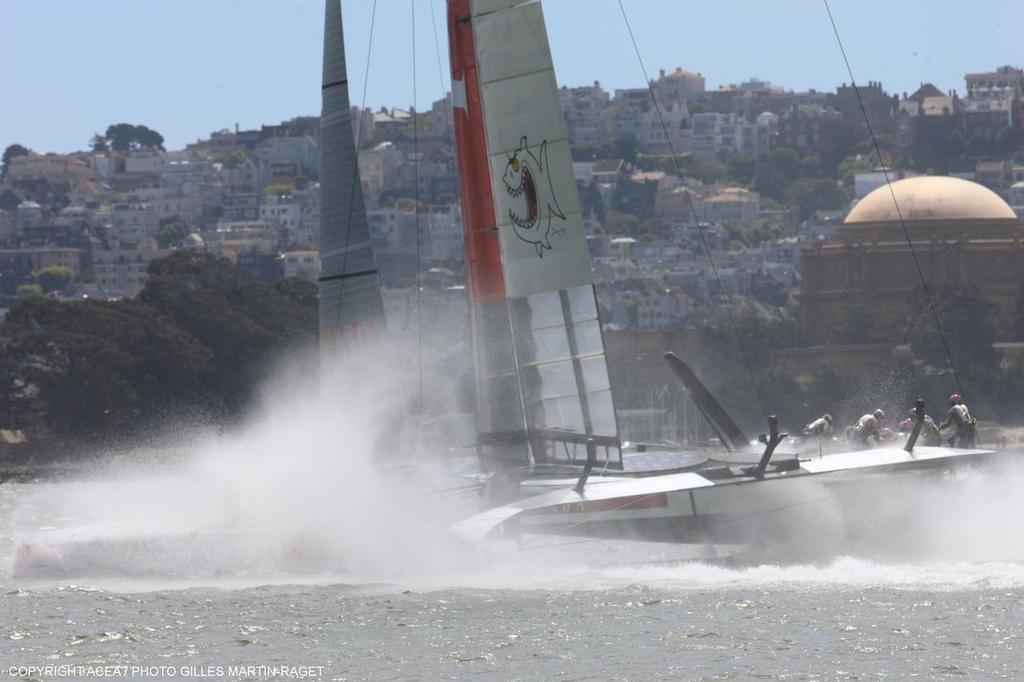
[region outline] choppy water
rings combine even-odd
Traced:
[[[1024,679],[1024,564],[1008,562],[929,561],[920,563],[841,557],[816,565],[727,567],[696,562],[656,565],[588,567],[584,549],[578,562],[525,564],[478,571],[410,572],[387,577],[335,573],[297,576],[278,573],[201,579],[145,580],[81,579],[42,582],[0,577],[0,676],[8,676],[11,666],[171,666],[178,676],[228,677],[228,666],[322,666],[322,673],[306,679],[470,680],[603,679],[821,679]],[[67,494],[65,484],[18,485],[0,485],[0,556],[10,556],[19,503],[29,496]],[[255,678],[286,679],[267,668],[254,668]],[[1005,519],[1006,533],[1020,535],[1016,519]],[[33,679],[59,679],[36,674]]]

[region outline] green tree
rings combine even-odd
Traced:
[[[63,291],[72,283],[73,277],[73,272],[70,267],[62,266],[49,266],[36,271],[32,273],[37,283],[45,294],[55,291]]]
[[[149,264],[150,279],[138,299],[117,302],[61,301],[44,297],[38,284],[24,286],[23,300],[14,306],[0,325],[0,414],[15,414],[20,426],[27,420],[39,433],[83,437],[103,437],[143,432],[154,419],[195,414],[227,418],[240,414],[266,376],[267,367],[283,352],[316,344],[317,335],[317,288],[312,282],[287,279],[268,285],[253,280],[229,262],[202,253],[178,252]],[[302,354],[312,368],[317,354]]]
[[[637,141],[635,137],[630,135],[623,135],[615,138],[615,153],[616,157],[624,160],[628,163],[632,163],[635,159],[637,154]]]
[[[1017,341],[1024,341],[1024,284],[1021,284],[1018,294],[1015,313],[1013,322],[1012,333],[1013,339]]]
[[[963,375],[979,382],[992,380],[998,369],[999,357],[992,345],[996,339],[997,307],[972,286],[946,283],[930,288],[937,315],[956,368]],[[946,352],[922,288],[918,286],[912,295],[912,300],[922,302],[910,325],[910,339],[914,354],[936,368],[945,369],[949,367]]]
[[[246,406],[272,361],[282,353],[315,343],[318,333],[318,311],[315,306],[301,307],[274,287],[254,280],[226,260],[204,253],[189,251],[179,251],[167,257],[152,262],[148,269],[149,278],[138,300],[172,321],[212,351],[213,359],[210,383],[230,411],[237,413]]]
[[[91,150],[95,152],[107,151],[108,147],[106,138],[102,135],[96,132],[90,139],[89,145]]]
[[[940,170],[944,172],[948,170],[965,170],[971,165],[971,161],[967,158],[971,148],[960,129],[956,128],[950,132],[945,144],[943,166]]]
[[[879,343],[896,341],[902,337],[905,325],[901,323],[900,318],[886,313],[871,305],[865,304],[852,304],[836,310],[828,317],[824,329],[814,331],[820,342],[828,344],[850,345]]]
[[[22,367],[21,378],[38,389],[48,427],[56,433],[93,436],[138,425],[142,417],[163,412],[167,408],[195,402],[202,389],[202,376],[209,371],[211,354],[187,334],[135,301],[105,302],[94,301],[64,302],[38,297],[16,305],[0,327],[0,346]]]
[[[827,178],[800,178],[793,181],[787,189],[786,194],[787,203],[798,208],[802,219],[808,219],[816,210],[834,210],[843,206],[847,199],[834,180]]]
[[[187,223],[178,217],[172,217],[160,221],[160,225],[156,235],[157,242],[160,248],[168,248],[180,244],[190,233],[190,229]]]
[[[608,214],[605,226],[606,232],[613,236],[633,236],[637,234],[640,223],[639,219],[633,215],[611,211]]]
[[[104,139],[114,151],[123,153],[139,149],[154,149],[163,151],[164,140],[163,136],[143,125],[134,125],[125,123],[111,124],[105,132]]]
[[[30,150],[22,145],[16,143],[8,146],[4,151],[2,157],[3,172],[0,174],[5,176],[10,162],[13,158],[30,154]]]
[[[859,172],[866,172],[871,171],[874,167],[873,158],[859,155],[845,158],[839,164],[837,168],[837,177],[846,187],[853,187],[855,180],[855,174]]]
[[[276,281],[273,286],[277,293],[300,308],[309,311],[318,310],[318,286],[310,280],[303,278],[290,277]]]
[[[34,298],[38,298],[43,296],[43,288],[38,284],[25,284],[17,287],[16,296],[19,301],[22,301]]]
[[[753,189],[763,196],[781,202],[786,202],[786,191],[792,182],[803,174],[803,168],[800,157],[794,150],[783,148],[773,150],[758,164],[753,176],[752,185]]]
[[[581,202],[584,213],[590,217],[595,219],[603,225],[607,217],[607,210],[597,185],[596,181],[592,180],[584,189],[581,195]]]

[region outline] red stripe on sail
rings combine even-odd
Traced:
[[[462,81],[465,89],[465,109],[453,107],[453,118],[456,137],[462,199],[465,250],[468,286],[472,300],[485,300],[506,297],[506,292],[501,262],[501,254],[496,222],[480,92],[472,28],[470,0],[448,0],[448,19],[450,54],[453,81]]]

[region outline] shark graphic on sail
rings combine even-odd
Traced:
[[[455,128],[459,163],[466,251],[467,279],[471,299],[477,384],[477,419],[482,458],[500,470],[533,463],[583,464],[594,453],[602,466],[621,467],[618,433],[581,210],[540,3],[487,0],[449,0],[448,8]]]
[[[553,226],[554,219],[565,221],[566,217],[559,206],[551,185],[551,180],[547,173],[547,140],[542,142],[536,154],[530,150],[527,139],[524,135],[518,149],[510,156],[502,178],[505,189],[511,199],[520,205],[508,208],[508,216],[516,236],[524,242],[534,245],[538,257],[543,257],[544,251],[552,249],[551,236],[564,234],[561,229]]]

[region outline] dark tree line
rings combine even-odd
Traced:
[[[44,297],[31,297],[14,306],[0,327],[0,425],[21,427],[39,437],[69,437],[93,439],[129,435],[170,419],[227,421],[243,413],[275,360],[288,351],[312,347],[317,335],[316,285],[304,280],[281,280],[271,285],[254,280],[229,262],[203,253],[181,251],[150,264],[148,285],[136,300],[66,302]]]

